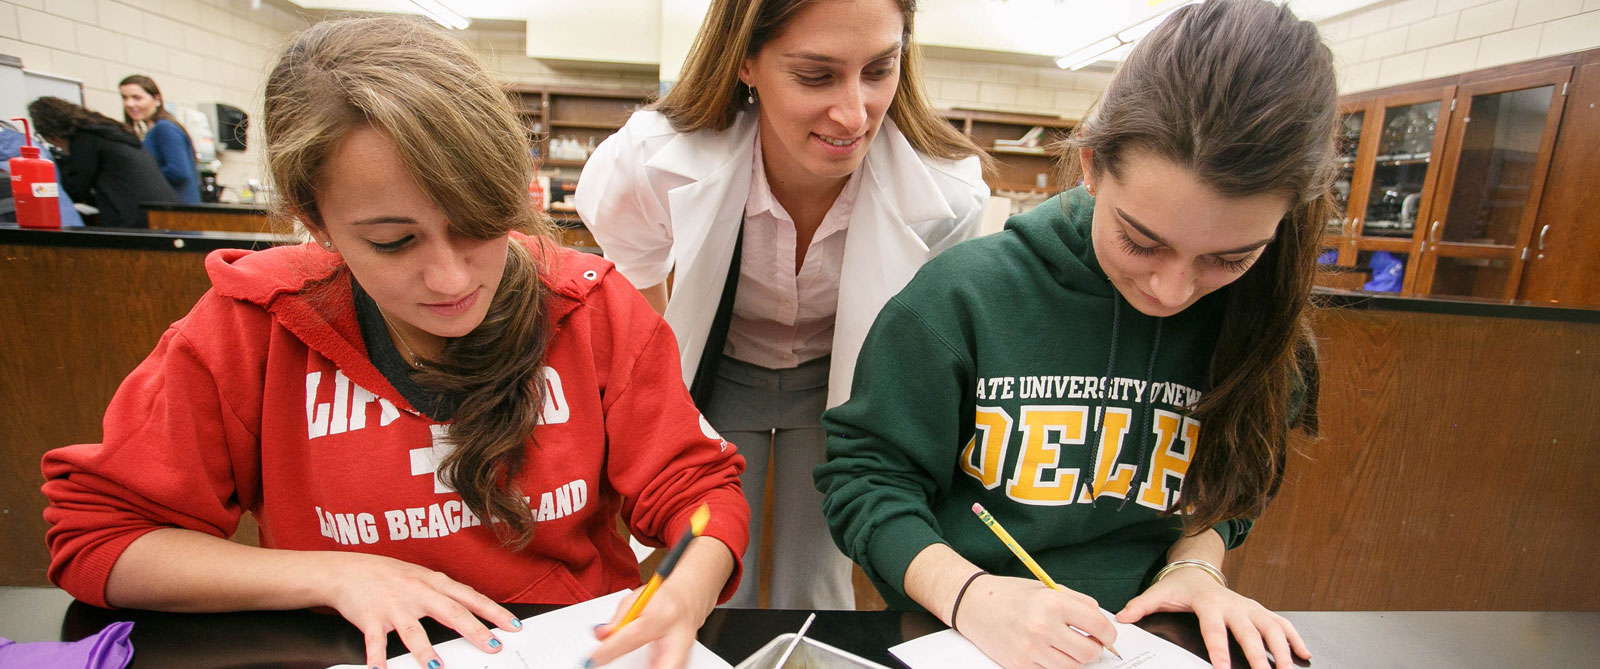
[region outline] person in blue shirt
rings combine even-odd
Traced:
[[[123,102],[126,124],[133,128],[147,150],[154,155],[163,176],[185,204],[200,204],[199,180],[193,143],[186,131],[173,115],[165,109],[160,89],[150,77],[142,75],[130,75],[119,82],[119,89]]]

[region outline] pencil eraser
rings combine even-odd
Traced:
[[[985,511],[980,503],[975,502],[971,507],[974,513],[982,513]]]

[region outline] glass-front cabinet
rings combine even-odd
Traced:
[[[1408,292],[1415,281],[1410,262],[1418,235],[1418,220],[1426,220],[1438,172],[1436,156],[1442,154],[1445,134],[1441,125],[1449,121],[1448,113],[1455,87],[1444,87],[1343,105],[1341,109],[1339,173],[1335,180],[1334,197],[1343,207],[1343,218],[1329,223],[1323,260],[1366,273],[1360,288],[1377,292]]]
[[[1572,68],[1561,68],[1470,85],[1442,87],[1347,103],[1341,107],[1339,175],[1335,178],[1334,197],[1343,206],[1342,217],[1328,222],[1322,261],[1360,274],[1362,290],[1418,295],[1514,298],[1561,115],[1561,97]]]
[[[1533,228],[1562,113],[1562,97],[1571,72],[1569,67],[1461,87],[1452,119],[1441,182],[1423,243],[1416,288],[1418,294],[1515,299]]]

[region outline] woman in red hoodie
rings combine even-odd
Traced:
[[[736,586],[749,512],[737,482],[744,460],[701,419],[681,381],[674,335],[636,290],[603,259],[557,248],[525,191],[532,170],[517,117],[494,81],[463,46],[413,21],[390,18],[323,22],[295,37],[269,76],[264,113],[267,156],[281,206],[316,242],[258,252],[220,251],[205,261],[214,286],[119,388],[104,420],[104,442],[51,450],[43,459],[52,581],[91,604],[178,611],[331,607],[363,631],[370,666],[383,666],[387,633],[395,630],[420,663],[435,668],[439,660],[417,620],[431,616],[491,653],[502,645],[478,617],[512,633],[521,623],[497,602],[574,603],[639,584],[637,561],[614,525],[619,515],[642,541],[664,545],[682,534],[697,506],[710,505],[711,521],[638,620],[608,637],[593,657],[600,664],[653,640],[662,666],[681,666],[703,617]],[[227,541],[245,511],[260,521],[260,548]]]

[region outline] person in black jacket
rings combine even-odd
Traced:
[[[62,186],[75,201],[93,203],[100,210],[98,226],[149,228],[147,216],[139,204],[149,202],[179,202],[178,196],[162,175],[154,159],[132,132],[120,122],[62,99],[53,97],[42,97],[30,103],[28,110],[38,133],[57,148],[65,147],[66,153],[53,152],[61,172]]]

